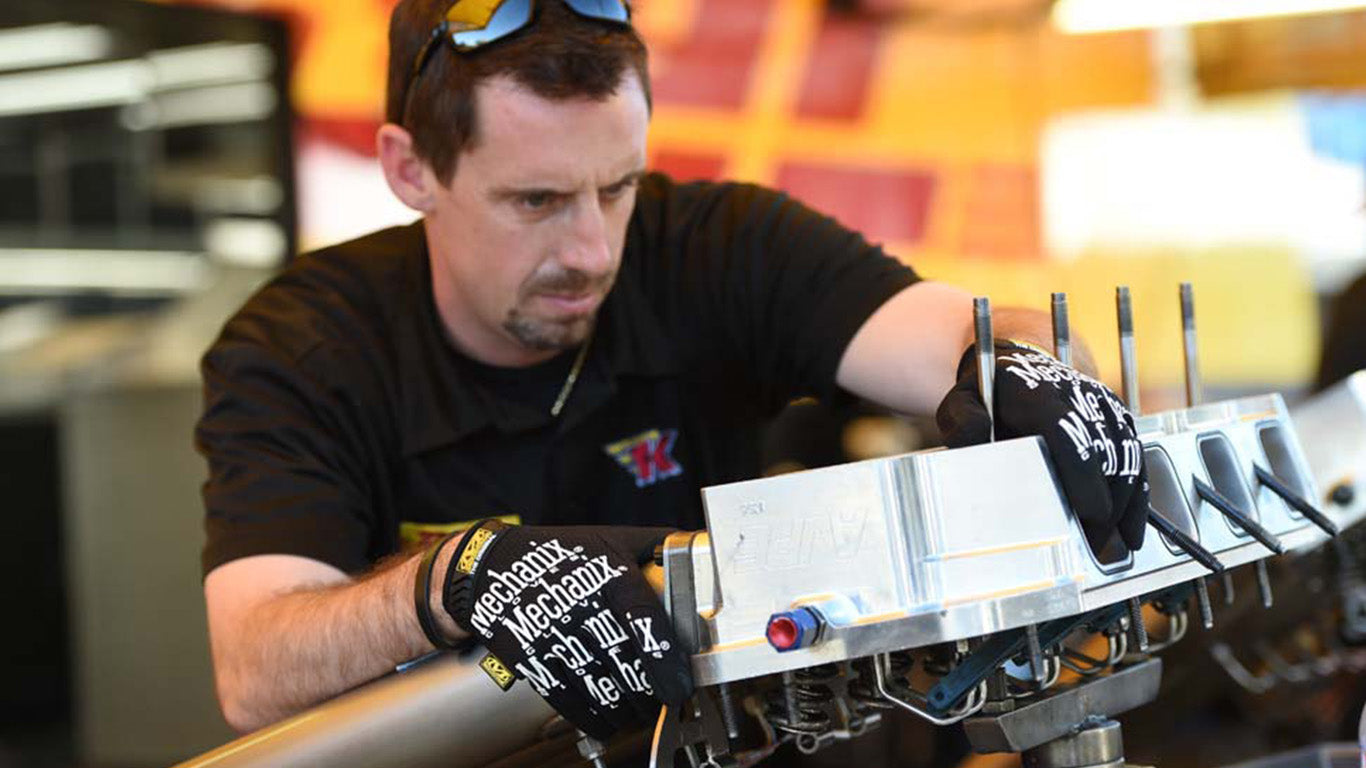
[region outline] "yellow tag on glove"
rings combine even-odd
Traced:
[[[503,691],[507,691],[515,681],[515,676],[494,654],[488,653],[478,664]]]

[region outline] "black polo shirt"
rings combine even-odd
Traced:
[[[433,301],[424,233],[420,224],[388,229],[301,257],[244,304],[202,360],[206,407],[196,429],[196,445],[207,460],[205,573],[232,559],[268,552],[309,556],[354,574],[411,541],[490,515],[513,515],[525,523],[643,524],[702,528],[700,487],[757,476],[760,430],[794,396],[834,396],[836,368],[851,337],[877,306],[918,279],[911,270],[831,220],[774,191],[742,184],[678,183],[650,174],[639,189],[616,284],[604,302],[581,375],[558,419],[549,412],[572,363],[573,351],[529,369],[499,369],[479,364],[457,353],[444,335]]]

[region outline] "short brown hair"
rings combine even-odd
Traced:
[[[650,97],[647,52],[635,29],[583,18],[567,7],[563,0],[532,0],[534,17],[527,26],[507,37],[468,53],[457,53],[443,40],[418,78],[407,84],[416,57],[455,0],[404,0],[396,6],[390,18],[386,121],[404,126],[413,137],[415,153],[428,163],[443,184],[448,184],[455,171],[458,155],[478,140],[475,88],[482,81],[502,74],[542,97],[553,99],[585,98],[602,100],[614,95],[628,67],[637,72],[648,104]],[[411,91],[403,104],[405,84]]]

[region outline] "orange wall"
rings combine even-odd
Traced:
[[[1310,372],[1316,353],[1316,318],[1312,294],[1293,254],[1275,247],[1220,254],[1174,251],[1123,256],[1104,253],[1061,264],[1041,252],[1037,155],[1040,135],[1049,118],[1076,110],[1147,106],[1153,93],[1148,35],[1138,32],[1091,36],[1061,36],[1039,18],[1004,27],[970,20],[885,23],[828,15],[821,0],[637,0],[635,21],[651,44],[657,106],[650,138],[654,164],[679,176],[728,176],[780,186],[863,231],[931,276],[954,281],[997,300],[1045,306],[1051,290],[1071,290],[1076,328],[1092,340],[1105,373],[1113,381],[1118,368],[1113,339],[1113,286],[1127,282],[1135,293],[1143,383],[1159,401],[1173,395],[1181,374],[1174,299],[1177,281],[1194,279],[1200,297],[1207,379],[1213,383],[1297,384]],[[287,14],[299,39],[292,91],[306,140],[330,140],[366,154],[382,109],[386,19],[394,0],[222,0],[222,6]]]

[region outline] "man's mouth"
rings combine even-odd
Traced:
[[[588,313],[594,310],[602,297],[596,292],[586,292],[584,293],[537,293],[536,297],[551,308],[555,314],[564,315],[579,315]]]

